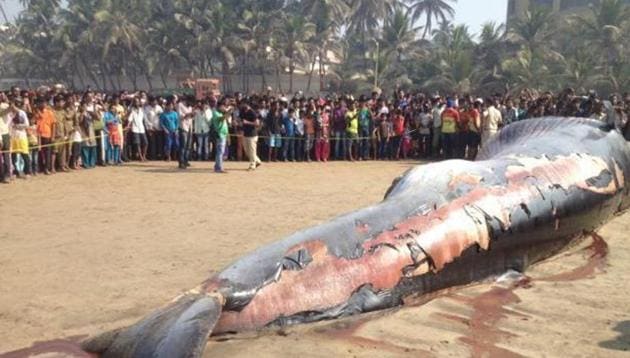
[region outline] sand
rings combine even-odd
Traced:
[[[129,324],[191,287],[245,253],[308,226],[318,224],[342,213],[379,201],[391,181],[415,163],[369,163],[289,164],[266,164],[255,173],[245,171],[246,163],[228,163],[229,175],[212,175],[210,163],[196,164],[184,173],[165,163],[135,164],[46,177],[0,186],[0,353],[31,346],[35,342],[88,335]],[[599,232],[609,247],[590,237],[580,245],[528,271],[530,279],[516,288],[490,282],[442,293],[427,303],[415,300],[405,307],[343,320],[211,339],[205,356],[257,357],[300,356],[507,356],[511,355],[540,356],[627,357],[630,350],[630,300],[627,285],[630,269],[630,213],[614,219]]]

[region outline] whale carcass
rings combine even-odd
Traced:
[[[426,293],[479,280],[511,269],[522,272],[531,264],[553,255],[584,233],[594,231],[615,214],[629,207],[630,147],[619,133],[604,123],[587,119],[541,118],[516,123],[505,128],[480,153],[476,162],[454,160],[420,166],[410,170],[394,182],[382,202],[297,233],[283,240],[257,250],[230,265],[223,271],[132,326],[106,333],[83,342],[84,349],[109,357],[199,357],[210,335],[331,319],[401,305],[406,295]]]

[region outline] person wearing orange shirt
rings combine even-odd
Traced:
[[[53,149],[52,146],[52,142],[55,124],[55,116],[51,109],[47,105],[45,100],[41,99],[36,105],[36,112],[34,117],[38,132],[41,139],[43,161],[42,166],[46,175],[49,175],[55,172],[54,165],[52,158]]]
[[[455,139],[457,131],[457,124],[459,121],[459,112],[455,108],[454,100],[450,99],[447,102],[447,108],[443,111],[441,115],[442,125],[442,133],[443,147],[445,155],[447,159],[452,159],[454,150]]]
[[[456,158],[463,159],[466,157],[467,149],[467,141],[469,129],[469,124],[471,119],[470,115],[470,111],[471,107],[467,99],[460,99],[460,103],[464,103],[463,104],[459,111],[459,120],[457,123],[457,129],[455,150],[454,154]]]
[[[469,119],[468,126],[469,126],[467,142],[468,149],[467,158],[469,160],[475,160],[478,152],[479,145],[481,141],[480,133],[481,129],[481,107],[484,100],[477,99],[472,105],[468,113]]]

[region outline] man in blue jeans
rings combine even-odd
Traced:
[[[161,127],[164,132],[165,140],[165,147],[164,149],[165,153],[166,161],[171,161],[171,153],[178,150],[179,146],[178,133],[179,122],[179,118],[178,114],[174,109],[174,104],[169,101],[166,106],[165,110],[160,116],[160,123]]]
[[[337,104],[333,112],[332,124],[333,130],[333,137],[335,142],[334,151],[334,156],[336,160],[341,160],[345,159],[346,155],[346,112],[347,110],[345,102],[343,101]]]
[[[295,161],[295,145],[296,123],[296,114],[294,108],[289,108],[288,115],[283,118],[283,131],[284,137],[283,144],[283,159],[285,162],[289,161]]]
[[[223,159],[226,147],[227,138],[228,134],[228,128],[227,117],[225,113],[230,111],[230,108],[225,106],[225,104],[221,104],[218,110],[213,110],[212,127],[215,134],[216,144],[216,151],[214,171],[217,173],[221,173],[224,174],[228,172],[223,169]]]

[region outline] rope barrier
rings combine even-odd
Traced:
[[[31,146],[29,143],[29,151],[37,147],[39,151],[43,148],[45,148],[76,143],[83,143],[88,141],[91,139],[83,139],[79,142],[72,140],[65,141],[52,143],[43,145],[39,144],[36,146]],[[365,137],[347,138],[349,137],[341,138],[337,138],[333,136],[326,139],[334,141],[345,140],[373,140],[377,137]],[[290,139],[304,141],[308,140],[304,136],[296,137],[273,136],[274,139],[278,139],[285,140]],[[228,134],[228,136],[233,138],[244,137],[244,134]],[[13,153],[10,148],[9,150],[1,151],[0,149],[0,154]],[[271,136],[256,136],[260,139],[271,139]],[[98,140],[107,136],[100,135],[94,137],[94,140]],[[420,129],[416,129],[407,133],[412,134]],[[314,136],[313,140],[318,140]]]

